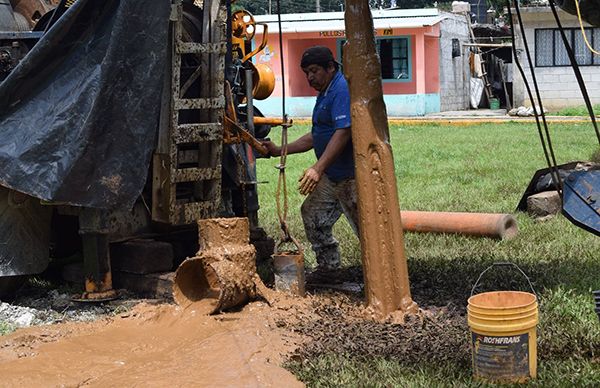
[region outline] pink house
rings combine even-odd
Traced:
[[[461,42],[467,42],[469,38],[465,16],[440,12],[436,9],[415,9],[411,10],[372,10],[377,47],[382,65],[384,99],[390,116],[414,116],[446,110],[468,109],[468,62],[462,52]],[[344,12],[293,14],[282,15],[283,58],[286,75],[286,111],[292,116],[311,116],[316,92],[310,88],[299,65],[302,52],[310,46],[320,45],[329,47],[342,63],[342,46],[345,40]],[[280,50],[278,40],[278,26],[276,14],[255,16],[257,23],[266,23],[268,27],[268,45],[262,53],[255,57],[256,62],[269,64],[275,73],[277,85],[272,96],[266,100],[254,102],[265,115],[281,115],[281,81]],[[261,41],[262,27],[257,27],[256,43]]]

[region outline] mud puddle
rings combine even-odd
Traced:
[[[94,322],[70,322],[26,328],[0,338],[0,374],[3,386],[200,386],[302,386],[292,374],[279,366],[288,361],[303,361],[329,353],[342,353],[359,358],[384,357],[403,362],[427,363],[446,360],[459,364],[468,363],[469,355],[465,310],[459,302],[440,307],[428,306],[424,300],[419,301],[422,312],[408,317],[402,324],[380,323],[365,318],[362,292],[343,292],[314,289],[304,298],[295,298],[276,293],[271,307],[262,301],[254,302],[237,311],[204,317],[191,306],[184,310],[171,303],[156,301],[152,304],[144,302],[124,311],[114,310],[111,315],[99,315]],[[361,268],[349,268],[336,274],[330,282],[362,284]],[[417,300],[426,293],[417,286],[414,291]]]
[[[282,361],[282,356],[295,347],[293,338],[277,328],[271,314],[272,309],[260,302],[254,302],[238,312],[209,316],[197,315],[192,306],[183,310],[171,304],[152,305],[141,303],[128,312],[113,318],[105,318],[89,323],[68,323],[27,328],[0,338],[0,373],[3,387],[22,386],[189,386],[247,386],[251,387],[280,386],[302,386],[291,373],[278,366]]]

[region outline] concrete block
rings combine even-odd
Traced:
[[[113,287],[116,289],[125,289],[145,297],[156,298],[164,298],[171,299],[172,295],[174,275],[174,272],[158,273],[148,274],[144,275],[118,271],[113,271]]]
[[[452,12],[455,13],[465,13],[470,12],[471,8],[469,2],[459,1],[453,1],[452,4]]]
[[[576,79],[574,75],[572,74],[561,74],[562,75],[559,75],[558,80],[561,84],[562,83],[567,85],[564,85],[568,87],[574,83],[576,83]]]
[[[122,243],[111,245],[111,265],[113,270],[138,274],[145,274],[159,272],[171,271],[173,264],[173,249],[170,243],[144,239],[133,240]]]
[[[543,97],[549,99],[554,98],[558,99],[561,98],[562,91],[560,90],[543,90]]]
[[[527,198],[527,212],[532,216],[536,218],[545,217],[558,214],[561,210],[562,206],[562,201],[557,191],[546,191],[532,195]]]

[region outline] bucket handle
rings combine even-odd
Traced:
[[[519,266],[514,263],[508,262],[496,262],[498,263],[494,263],[485,269],[479,276],[473,287],[471,292],[471,296],[473,296],[476,289],[479,284],[480,281],[484,274],[491,269],[496,266],[511,266],[517,269],[523,276],[527,281],[533,293],[536,297],[538,296],[529,278],[525,273]]]
[[[302,246],[294,237],[288,234],[286,237],[282,237],[279,242],[275,245],[275,254],[282,252],[282,246],[287,243],[291,243],[295,245],[297,254],[302,255],[303,255],[303,251]]]

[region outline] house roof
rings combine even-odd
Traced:
[[[401,28],[409,28],[433,26],[449,16],[445,13],[441,13],[435,8],[427,9],[414,9],[402,10],[396,9],[376,10],[372,10],[373,20],[375,29]],[[344,12],[324,12],[320,13],[281,14],[282,26],[282,32],[312,32],[325,30],[329,31],[344,30]],[[278,31],[277,15],[256,15],[254,17],[257,23],[267,23],[270,34]]]

